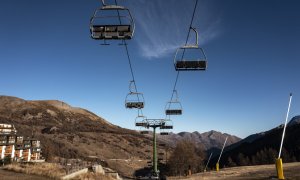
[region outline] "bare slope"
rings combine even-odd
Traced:
[[[213,171],[192,175],[191,177],[184,177],[180,179],[195,180],[212,180],[216,179],[227,180],[247,180],[278,179],[276,178],[277,176],[276,169],[274,164],[270,165],[248,166],[229,168],[221,169],[219,172]],[[283,164],[284,170],[284,175],[286,179],[290,179],[299,180],[300,178],[300,164],[299,162],[297,163],[289,163]],[[179,179],[174,177],[173,177],[171,178],[167,178],[170,179]]]
[[[41,140],[43,153],[47,160],[54,160],[58,157],[88,159],[96,157],[109,164],[114,163],[114,167],[118,168],[118,161],[113,161],[110,159],[122,159],[121,164],[127,163],[126,168],[122,167],[121,172],[126,175],[131,175],[135,169],[141,168],[145,163],[138,161],[138,159],[145,159],[149,154],[144,153],[146,149],[150,149],[151,139],[140,134],[134,131],[118,127],[108,122],[102,118],[84,109],[73,107],[63,102],[54,100],[40,101],[27,101],[19,98],[6,96],[0,96],[0,123],[11,123],[15,125],[20,135],[33,136]],[[130,159],[129,162],[124,160]]]

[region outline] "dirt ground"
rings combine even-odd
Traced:
[[[43,176],[30,175],[22,173],[17,173],[12,171],[8,171],[6,170],[0,169],[0,180],[51,180],[50,178],[42,177]]]
[[[277,175],[275,165],[261,165],[257,166],[248,166],[229,168],[220,169],[220,171],[219,172],[213,171],[202,173],[195,174],[189,177],[171,177],[167,179],[176,179],[197,180],[212,180],[216,179],[220,180],[259,180],[276,179]],[[287,180],[300,180],[300,162],[296,162],[298,163],[287,163],[283,164],[284,171],[284,175]]]

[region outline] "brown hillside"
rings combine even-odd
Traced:
[[[33,136],[41,140],[43,155],[50,161],[58,158],[55,157],[71,158],[90,159],[90,157],[96,157],[107,163],[110,167],[115,169],[124,175],[131,175],[135,169],[140,168],[146,164],[146,157],[151,154],[146,154],[145,150],[150,150],[151,139],[131,130],[121,128],[112,124],[92,113],[84,109],[79,108],[75,108],[63,102],[54,100],[42,101],[28,101],[14,97],[4,96],[0,96],[0,123],[10,123],[14,124],[20,135]],[[144,161],[139,161],[140,158]]]

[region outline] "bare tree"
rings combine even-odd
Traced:
[[[192,173],[199,172],[203,167],[204,152],[202,148],[201,147],[197,147],[196,144],[190,141],[186,140],[183,140],[179,142],[178,141],[177,145],[174,150],[170,157],[168,162],[169,170],[169,174],[172,175],[187,175],[189,169]]]

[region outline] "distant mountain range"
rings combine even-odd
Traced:
[[[251,165],[264,164],[274,163],[274,161],[278,156],[279,149],[284,125],[283,124],[279,126],[268,131],[263,132],[251,135],[240,141],[229,146],[224,149],[224,153],[222,157],[220,162],[221,166]],[[287,162],[300,161],[300,116],[294,116],[289,122],[287,126],[286,131],[283,147],[282,154],[283,162]],[[217,154],[212,160],[211,167],[216,163],[219,154]]]
[[[172,146],[175,146],[178,141],[183,140],[188,140],[194,142],[199,145],[200,145],[206,150],[208,150],[212,148],[221,149],[223,145],[226,138],[227,136],[228,138],[226,145],[227,146],[237,142],[241,140],[239,137],[225,133],[222,133],[217,131],[211,130],[211,131],[206,132],[202,133],[196,132],[189,133],[191,132],[181,132],[177,134],[172,133],[169,135],[165,137],[161,137],[162,140],[165,141]]]

